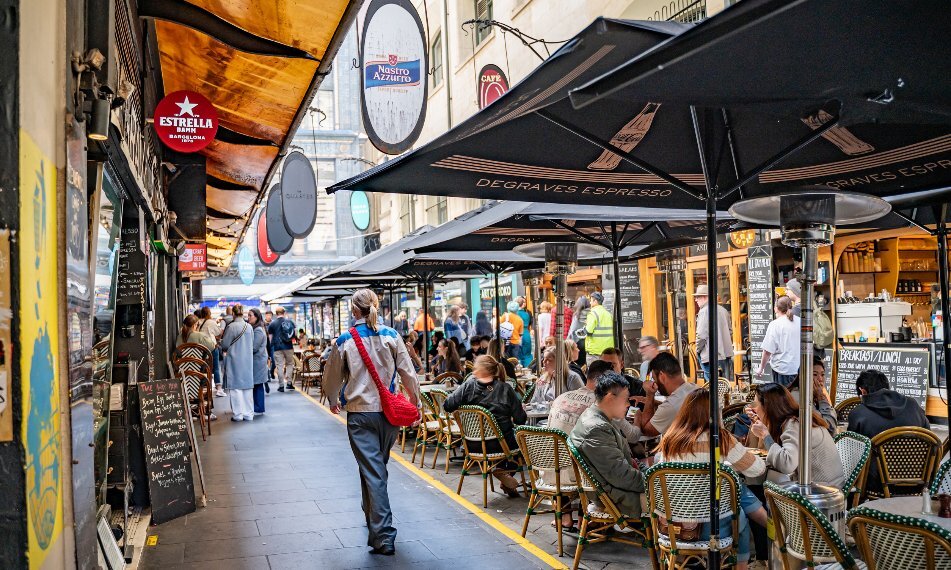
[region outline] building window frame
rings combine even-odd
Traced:
[[[475,19],[482,20],[492,20],[493,16],[493,0],[473,0]],[[477,47],[489,39],[492,35],[494,28],[488,25],[480,25],[476,24],[474,30],[475,38]]]
[[[431,75],[431,84],[434,89],[443,83],[444,65],[443,39],[441,30],[436,32],[435,36],[430,47],[430,61],[432,62]]]

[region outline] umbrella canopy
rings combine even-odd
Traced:
[[[640,208],[613,208],[608,212],[597,206],[571,205],[541,203],[492,201],[453,222],[439,227],[413,242],[414,251],[420,255],[435,252],[507,252],[520,245],[556,241],[599,244],[610,252],[619,251],[634,245],[644,246],[660,240],[684,237],[702,237],[705,233],[705,220],[690,219],[697,218],[697,212],[690,210],[667,210],[659,211]],[[726,231],[735,222],[729,218],[718,221]],[[602,258],[606,264],[612,262],[610,254]]]

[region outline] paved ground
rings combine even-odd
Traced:
[[[272,393],[267,398],[268,413],[252,422],[231,422],[225,397],[215,400],[219,420],[213,423],[214,434],[200,447],[208,488],[208,506],[191,515],[151,528],[149,535],[158,537],[155,546],[146,546],[140,567],[170,570],[180,568],[227,569],[356,568],[385,567],[438,569],[489,568],[548,568],[554,560],[537,558],[510,533],[501,532],[434,485],[393,459],[390,464],[390,495],[399,532],[396,557],[379,557],[368,553],[357,471],[342,423],[298,393]],[[492,497],[488,513],[520,533],[521,525],[513,522],[525,508],[526,500],[500,496]],[[545,536],[549,521],[539,521],[533,527],[543,527],[539,537],[529,537],[546,552],[554,553]],[[463,494],[481,493],[481,480],[472,479]],[[458,476],[458,464],[450,471]],[[448,480],[454,491],[456,479]]]

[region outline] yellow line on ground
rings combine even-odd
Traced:
[[[390,455],[406,469],[438,490],[471,512],[494,529],[552,568],[561,569],[568,568],[565,564],[495,518],[476,505],[450,489],[444,484],[395,452]],[[345,420],[342,416],[331,413],[328,408],[308,394],[300,391],[297,392],[324,412],[345,425]]]

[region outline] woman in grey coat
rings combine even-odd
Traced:
[[[253,415],[260,415],[265,413],[265,385],[268,381],[268,361],[267,338],[263,316],[258,309],[254,308],[248,310],[248,322],[253,328],[253,348],[252,352],[253,358]]]
[[[253,344],[254,336],[253,327],[243,319],[243,306],[235,305],[232,310],[233,321],[226,326],[221,343],[221,349],[224,355],[225,379],[225,387],[229,393],[232,412],[232,421],[253,420],[252,393],[254,380],[253,367]]]

